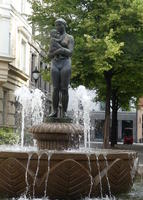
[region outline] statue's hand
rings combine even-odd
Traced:
[[[63,49],[62,47],[52,52],[50,52],[48,53],[48,57],[51,59],[55,57],[53,56],[64,54],[64,47]]]
[[[54,58],[54,56],[58,55],[71,56],[72,54],[72,50],[65,48],[62,47],[60,48],[55,51],[51,53],[49,53],[49,58],[52,58],[50,59]]]
[[[56,54],[54,55],[64,54],[64,48],[60,47],[62,48],[57,49],[54,53]]]
[[[65,48],[62,47],[60,48],[59,49],[55,51],[55,55],[59,55],[70,56],[72,55],[72,50]]]

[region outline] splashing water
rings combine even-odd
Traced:
[[[109,198],[107,195],[106,197],[102,198],[90,198],[88,197],[81,200],[116,200],[116,198],[114,197]],[[49,198],[45,197],[47,198],[39,198],[41,199],[37,198],[32,199],[34,200],[49,200]],[[19,197],[21,198],[17,199],[18,200],[29,200],[25,197]],[[14,200],[16,199],[11,199]],[[57,198],[57,200],[58,200],[58,199]]]
[[[44,198],[46,198],[47,194],[47,190],[48,180],[50,172],[50,161],[52,154],[53,153],[49,153],[48,155],[47,153],[48,159],[48,164],[47,175],[45,181],[45,185]]]
[[[44,93],[40,90],[38,89],[34,89],[36,90],[32,90],[32,98],[31,96],[32,100],[31,105],[32,120],[33,124],[39,124],[43,121],[44,113],[44,109],[45,107],[43,103],[43,100],[45,97]]]
[[[69,91],[69,104],[68,109],[69,111],[73,111],[74,118],[76,123],[78,124],[79,122],[83,121],[84,127],[84,145],[86,149],[87,147],[87,143],[89,148],[90,148],[90,130],[91,126],[90,117],[90,112],[95,109],[95,102],[93,102],[94,98],[95,98],[96,92],[93,90],[87,90],[84,86],[80,86],[75,89],[70,88]]]
[[[100,187],[101,199],[103,199],[103,191],[102,182],[100,170],[99,159],[99,155],[98,154],[94,155],[96,156],[97,166],[99,175]]]
[[[109,191],[109,197],[111,198],[112,197],[110,184],[109,179],[106,171],[106,177]],[[107,168],[107,170],[109,165],[108,164],[107,155],[105,155],[104,153],[103,157],[104,155],[105,163]]]
[[[114,197],[109,198],[107,195],[106,197],[98,198],[86,198],[83,200],[116,200],[116,198]]]
[[[40,159],[42,155],[41,153],[39,156],[38,154],[38,160],[37,167],[34,179],[33,186],[33,199],[35,196],[35,190],[36,180],[38,175],[40,164]]]
[[[132,189],[129,193],[125,194],[123,194],[118,197],[117,198],[113,196],[111,197],[105,196],[107,197],[99,198],[90,198],[88,197],[81,200],[134,200],[132,199],[137,200],[142,200],[143,192],[142,187],[143,189],[143,183],[140,182],[140,180],[137,180],[135,183],[135,187],[133,188]],[[36,198],[32,200],[49,200],[47,197],[45,198],[38,198],[36,199]],[[21,197],[18,199],[17,200],[29,200],[28,198],[24,197]],[[16,200],[15,198],[12,198],[12,200]]]
[[[31,156],[32,158],[32,153],[31,153],[29,154],[28,155],[28,160],[26,169],[25,178],[26,186],[27,184],[26,189],[25,195],[26,197],[29,191],[29,187],[28,178],[28,173],[30,162]]]
[[[90,182],[91,180],[90,186],[91,184],[90,188],[89,195],[88,194],[89,198],[90,198],[92,190],[93,184],[93,180],[91,167],[90,156],[90,154],[87,154],[88,162],[89,169],[90,175],[89,174],[90,178]]]
[[[82,200],[116,200],[116,198],[114,197],[109,198],[107,195],[106,197],[98,198],[86,198]]]
[[[21,86],[23,87],[17,89],[15,92],[16,100],[21,104],[22,108],[22,120],[21,137],[21,145],[23,148],[24,142],[24,137],[25,119],[26,117],[30,117],[32,125],[39,124],[43,121],[44,111],[43,98],[44,100],[45,96],[43,92],[38,89],[32,90],[34,89],[30,89],[25,86]]]

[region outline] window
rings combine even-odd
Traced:
[[[122,139],[124,136],[125,132],[127,128],[129,128],[133,129],[133,121],[131,120],[122,120]]]
[[[143,114],[142,116],[142,139],[143,137]]]
[[[3,96],[3,116],[2,114],[3,121],[3,125],[6,125],[6,121],[7,111],[7,91],[4,91]]]
[[[11,55],[11,33],[9,31],[9,55]]]
[[[22,70],[22,71],[26,72],[26,43],[22,38],[21,45],[21,55],[20,62],[20,66]]]
[[[49,106],[49,115],[52,111],[52,108],[53,107]]]
[[[33,82],[34,81],[33,78],[32,72],[34,71],[35,67],[35,61],[36,55],[34,54],[32,54],[31,59],[31,81]]]
[[[10,4],[10,1],[9,0],[0,0],[0,4],[6,4],[4,5],[8,4],[6,5]]]
[[[42,78],[40,74],[39,81],[39,88],[42,89],[43,89],[42,86]],[[40,73],[43,68],[43,63],[44,62],[40,61],[40,71],[39,69]]]
[[[21,13],[24,14],[25,12],[25,8],[26,0],[21,0]]]
[[[44,89],[46,92],[47,88],[47,83],[48,82],[44,81]]]
[[[35,24],[32,23],[32,35],[35,35]]]
[[[10,37],[9,33],[10,25],[8,20],[6,19],[0,18],[0,29],[1,27],[0,36],[0,54],[5,55],[9,55],[9,51],[10,47],[9,48],[10,42]]]
[[[105,111],[105,102],[100,102],[100,111]]]
[[[103,131],[104,125],[104,120],[95,120],[95,139],[94,137],[95,141],[97,139],[103,139],[103,133],[104,129]]]

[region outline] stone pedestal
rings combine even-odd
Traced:
[[[79,146],[79,136],[82,135],[83,135],[83,130],[82,126],[71,123],[62,122],[58,121],[59,122],[54,122],[42,123],[42,124],[31,127],[29,131],[33,134],[34,139],[38,140],[37,141],[37,145],[39,149],[58,150],[65,150],[69,148],[78,148]]]

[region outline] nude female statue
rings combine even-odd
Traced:
[[[48,116],[51,117],[58,117],[58,113],[59,99],[61,94],[62,112],[62,117],[66,117],[67,116],[66,112],[67,112],[68,101],[69,97],[68,92],[68,87],[70,82],[71,72],[71,58],[74,46],[74,40],[72,36],[66,33],[66,22],[64,19],[60,18],[55,21],[55,28],[58,34],[59,34],[57,38],[55,38],[55,40],[56,44],[59,40],[59,46],[57,43],[57,48],[54,48],[50,47],[49,50],[49,57],[51,60],[51,73],[53,88],[53,95],[52,99],[53,107],[53,112]],[[51,38],[53,44],[53,37],[52,39]]]

